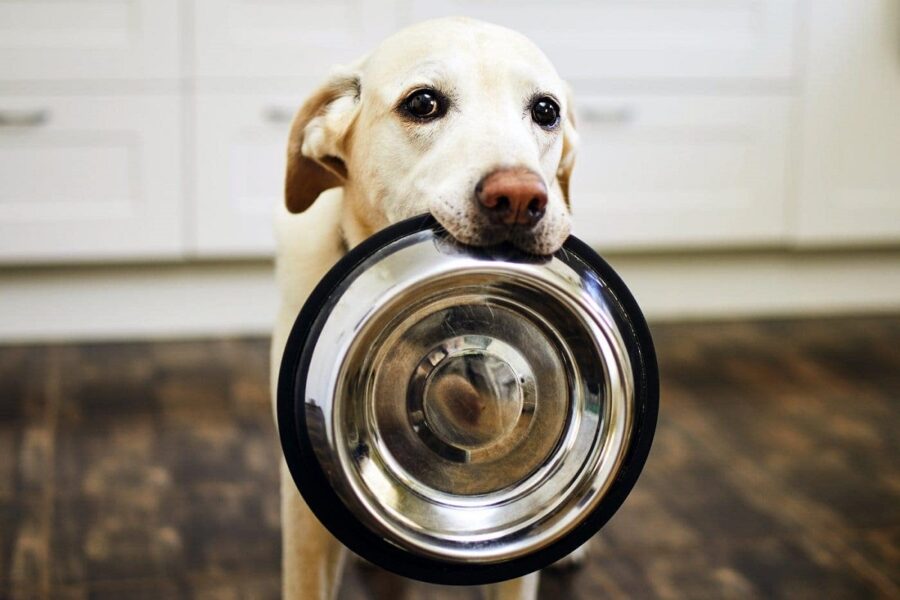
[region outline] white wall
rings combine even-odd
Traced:
[[[22,269],[0,271],[0,341],[151,338],[235,335],[268,335],[274,315],[276,295],[270,262],[244,262]],[[853,312],[895,312],[900,306],[900,251],[842,251],[621,254],[606,257],[624,279],[650,321],[681,319],[712,319],[782,315],[829,315]]]

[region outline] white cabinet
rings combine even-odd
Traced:
[[[0,261],[122,259],[179,256],[182,251],[182,160],[180,128],[181,112],[179,98],[173,95],[147,96],[1,96],[0,106]]]
[[[266,256],[273,250],[271,211],[282,199],[287,130],[294,111],[334,64],[356,60],[402,24],[450,14],[465,14],[518,29],[536,41],[575,88],[581,144],[571,186],[578,234],[605,249],[815,245],[900,241],[900,4],[895,0],[562,0],[552,3],[523,0],[81,0],[0,0],[0,262]]]
[[[573,174],[571,194],[577,234],[604,250],[682,246],[734,246],[785,241],[785,218],[787,146],[790,99],[777,97],[755,98],[709,97],[580,97],[577,118],[581,141]]]
[[[785,80],[792,77],[794,69],[794,34],[800,0],[733,0],[714,2],[707,0],[604,0],[589,2],[582,0],[563,0],[551,3],[514,0],[408,0],[408,21],[451,15],[466,15],[503,25],[525,33],[545,51],[563,76],[572,79],[633,79],[684,80],[707,79],[738,80]]]
[[[194,189],[195,205],[195,235],[194,252],[203,256],[265,255],[274,251],[273,208],[283,201],[287,138],[291,120],[303,99],[303,91],[292,96],[256,94],[199,93],[195,101]]]
[[[900,3],[895,0],[816,0],[810,6],[809,53],[802,111],[799,205],[796,222],[797,238],[803,244],[890,242],[900,242],[900,24]]]
[[[177,77],[180,73],[181,60],[180,4],[178,0],[17,0],[0,1],[0,81],[19,80],[61,80],[95,78],[128,79]]]
[[[375,0],[301,0],[294,2],[263,0],[194,0],[195,22],[194,46],[196,59],[195,73],[200,77],[238,77],[242,78],[324,76],[334,64],[344,64],[359,58],[396,27],[394,3]]]

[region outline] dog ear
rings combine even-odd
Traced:
[[[566,83],[566,104],[565,115],[563,121],[563,144],[562,153],[557,171],[557,179],[563,194],[563,197],[567,205],[570,205],[569,188],[569,183],[572,169],[574,165],[576,151],[578,144],[578,136],[575,124],[575,115],[572,88]]]
[[[360,94],[360,80],[358,74],[338,71],[301,106],[293,120],[289,136],[285,185],[285,200],[288,210],[293,213],[300,213],[308,209],[323,191],[343,185],[347,178],[346,153],[350,131],[358,113]]]

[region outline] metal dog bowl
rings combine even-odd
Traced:
[[[483,584],[523,575],[556,561],[586,541],[613,515],[633,486],[649,452],[658,410],[658,373],[651,337],[640,310],[621,280],[601,258],[573,236],[550,258],[528,257],[510,248],[477,249],[456,244],[431,217],[416,217],[386,229],[355,248],[324,277],[299,314],[284,352],[278,388],[278,422],[285,457],[300,492],[322,523],[347,547],[378,565],[411,578],[446,584]]]

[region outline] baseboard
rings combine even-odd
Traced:
[[[255,262],[4,269],[0,270],[0,343],[45,340],[136,339],[238,335],[267,335],[275,313],[276,295],[270,262]],[[762,252],[614,255],[606,257],[629,285],[650,320],[708,319],[900,311],[900,250],[877,251]]]
[[[135,265],[125,266],[0,270],[0,341],[119,339],[132,339],[267,334],[273,321],[277,297],[270,262],[230,264]]]
[[[900,249],[877,251],[803,251],[741,252],[708,254],[613,256],[609,261],[625,279],[650,320],[695,320],[790,316],[812,316],[854,313],[888,313],[900,311]]]

